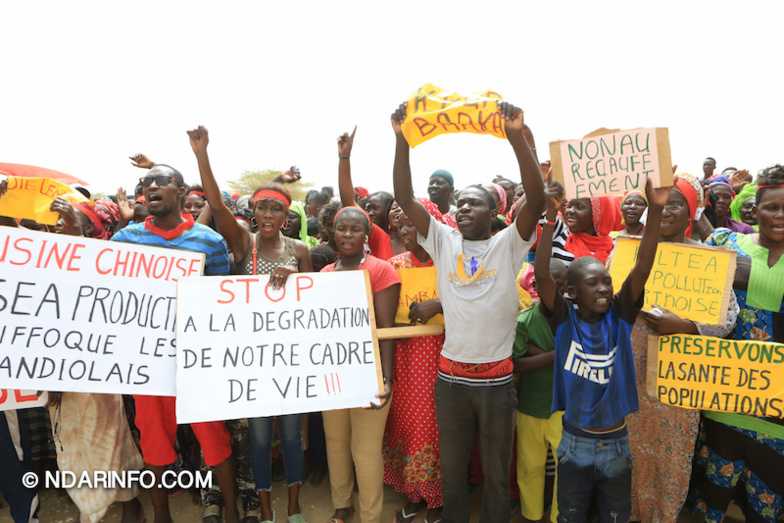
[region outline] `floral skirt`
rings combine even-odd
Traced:
[[[417,503],[425,499],[429,508],[437,508],[443,505],[441,485],[441,476],[434,394],[438,360],[443,343],[443,335],[413,338],[396,342],[395,365],[395,377],[396,387],[387,421],[383,445],[384,467],[384,482],[390,485],[398,492],[406,494],[410,501]]]

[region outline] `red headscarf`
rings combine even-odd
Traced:
[[[685,237],[689,238],[691,237],[692,223],[695,218],[696,212],[698,205],[698,196],[692,184],[684,178],[680,177],[676,177],[675,188],[684,196],[687,201],[691,220],[689,223],[685,232]]]
[[[78,202],[73,204],[75,208],[87,216],[91,222],[94,228],[91,237],[105,240],[109,238],[107,227],[111,225],[111,220],[106,212],[99,208],[96,208],[92,202]]]
[[[611,196],[604,196],[600,197],[590,197],[593,224],[596,235],[591,235],[584,232],[576,233],[570,233],[565,244],[565,249],[573,254],[577,258],[584,256],[592,256],[605,263],[613,248],[613,239],[609,236],[610,232],[623,229],[620,207],[615,197]]]

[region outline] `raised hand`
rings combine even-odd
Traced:
[[[76,210],[70,202],[61,197],[57,197],[53,201],[50,207],[50,211],[59,213],[60,218],[58,221],[58,232],[68,235],[78,236],[82,236],[83,232],[80,226]]]
[[[338,139],[338,148],[339,156],[350,156],[353,146],[353,142],[357,129],[356,125],[350,136],[347,132],[342,134]]]
[[[539,164],[541,173],[544,180],[549,183],[552,179],[551,166],[551,162],[552,161],[548,160]]]
[[[519,108],[505,101],[498,101],[497,104],[498,111],[503,119],[505,120],[505,128],[508,135],[514,132],[523,132],[527,127],[524,123],[524,115],[522,109]],[[530,135],[530,130],[527,130],[528,134]]]
[[[132,205],[128,201],[126,192],[121,186],[117,191],[116,195],[117,203],[120,215],[121,221],[129,222],[133,220],[134,214],[134,210]]]
[[[191,146],[195,154],[205,153],[209,142],[208,130],[204,126],[200,126],[196,129],[187,131],[190,141]]]
[[[663,207],[667,201],[672,187],[665,187],[653,188],[652,181],[649,177],[646,182],[646,187],[645,192],[650,206]]]
[[[129,157],[133,166],[140,168],[147,169],[151,169],[155,164],[148,158],[143,154],[140,153]]]
[[[547,214],[547,218],[551,220],[555,218],[560,208],[566,200],[564,189],[560,183],[556,181],[551,181],[546,186],[544,192]]]
[[[301,175],[299,170],[296,166],[292,166],[291,168],[279,174],[273,181],[284,184],[289,183],[295,183],[301,179]]]
[[[391,115],[391,121],[394,132],[399,135],[402,134],[402,124],[406,117],[407,101],[401,104]]]

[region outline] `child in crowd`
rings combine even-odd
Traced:
[[[520,492],[521,513],[528,521],[540,521],[544,515],[545,478],[548,448],[557,449],[561,440],[563,412],[551,413],[553,382],[553,368],[555,352],[555,341],[549,324],[536,304],[518,313],[517,328],[513,351],[514,370],[521,375],[518,392],[517,435],[517,480]],[[551,258],[549,271],[556,284],[556,293],[562,296],[566,288],[566,266],[559,260]],[[553,490],[551,521],[555,523],[557,515],[557,490]]]
[[[542,314],[550,321],[555,337],[553,411],[563,411],[563,433],[557,453],[558,464],[557,493],[559,515],[557,522],[586,522],[591,499],[596,498],[600,521],[627,522],[631,511],[631,458],[624,416],[638,409],[638,404],[630,332],[644,301],[644,287],[653,264],[657,246],[662,209],[668,198],[669,188],[654,189],[649,179],[645,188],[649,203],[648,225],[643,235],[635,265],[618,293],[614,295],[612,278],[602,263],[591,256],[578,257],[567,269],[566,290],[571,300],[567,301],[558,291],[557,284],[550,271],[551,242],[558,198],[547,196],[547,215],[535,261],[535,273]]]

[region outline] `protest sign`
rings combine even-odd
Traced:
[[[46,404],[48,400],[48,392],[43,392],[37,397],[37,391],[31,390],[0,389],[0,411],[11,410],[16,410],[42,406]]]
[[[612,131],[601,129],[581,139],[550,142],[551,165],[553,178],[564,186],[567,199],[609,195],[621,195],[632,189],[645,190],[646,178],[651,178],[654,187],[671,186],[673,178],[668,132],[668,128],[647,128],[624,131]]]
[[[365,270],[328,273],[291,274],[284,288],[276,291],[268,285],[269,275],[210,278],[184,278],[177,285],[177,422],[185,423],[298,413],[367,406],[383,388],[377,342],[374,337],[375,321],[370,284]]]
[[[89,201],[81,193],[58,181],[48,178],[33,178],[9,176],[7,186],[8,192],[6,196],[0,199],[0,216],[30,219],[45,225],[55,225],[59,217],[58,213],[49,210],[54,199],[61,196],[72,203]]]
[[[746,340],[728,340],[705,336],[680,335],[658,336],[650,335],[648,344],[647,394],[658,398],[662,403],[687,408],[746,414],[762,417],[784,418],[784,344]]]
[[[37,232],[0,226],[0,383],[8,387],[37,390],[158,395],[175,395],[174,376],[175,372],[174,343],[177,278],[202,274],[204,255],[200,253]]]
[[[660,242],[658,247],[654,264],[645,286],[645,301],[644,310],[649,311],[655,306],[670,310],[682,318],[709,324],[720,324],[725,322],[736,265],[736,252],[721,248],[676,243]],[[614,283],[618,289],[636,263],[640,240],[632,238],[618,238],[610,271]]]
[[[430,300],[439,299],[436,282],[437,276],[437,269],[433,267],[401,269],[396,271],[401,280],[401,284],[399,302],[395,320],[395,324],[409,324],[410,320],[408,315],[412,304],[415,302],[420,303]],[[442,314],[437,314],[424,324],[429,325],[433,325],[437,324],[444,325],[444,319]]]
[[[488,134],[501,138],[506,138],[504,123],[497,109],[497,101],[504,99],[498,92],[490,90],[463,95],[437,87],[427,82],[408,98],[406,117],[401,127],[403,135],[412,148],[433,137],[447,133],[469,132],[479,134]]]

